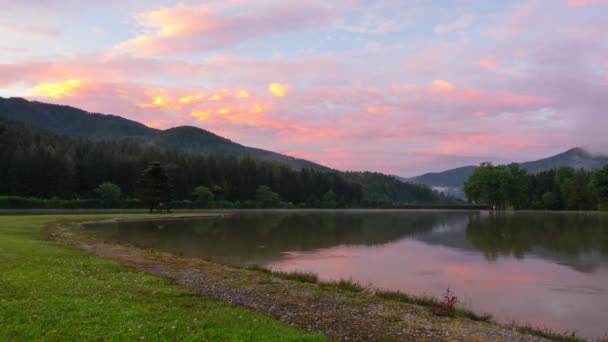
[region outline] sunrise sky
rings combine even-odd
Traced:
[[[495,1],[483,0],[425,1],[303,0],[164,1],[0,0],[0,97],[18,96],[47,102],[72,105],[89,111],[116,114],[160,129],[187,124],[200,127],[243,144],[304,158],[343,170],[374,170],[405,176],[487,161],[524,161],[548,156],[578,145],[600,146],[606,141],[608,122],[608,0],[557,0]]]

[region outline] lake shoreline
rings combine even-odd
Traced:
[[[0,315],[0,341],[23,341],[110,340],[125,341],[190,340],[194,341],[213,340],[228,340],[249,341],[258,339],[269,340],[326,341],[325,337],[318,334],[310,334],[263,315],[202,296],[197,295],[186,289],[172,284],[168,278],[132,270],[113,260],[96,256],[58,241],[49,240],[46,225],[59,220],[91,220],[116,217],[135,217],[139,215],[97,215],[67,216],[0,216]]]
[[[319,283],[309,283],[283,279],[268,272],[251,270],[144,249],[129,245],[99,240],[81,228],[81,222],[72,222],[49,223],[47,230],[52,239],[77,247],[95,255],[116,260],[128,267],[142,272],[169,277],[174,283],[198,294],[231,304],[244,307],[256,312],[269,316],[306,331],[322,333],[333,339],[374,340],[428,339],[437,340],[470,340],[476,338],[484,340],[514,340],[526,341],[535,340],[562,339],[558,334],[552,336],[517,326],[506,326],[491,322],[481,322],[462,317],[452,318],[433,316],[430,308],[381,298],[367,288],[360,291],[344,290],[338,286]],[[152,217],[145,220],[164,220],[164,217]]]

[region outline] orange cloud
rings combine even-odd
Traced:
[[[181,106],[177,104],[173,103],[168,99],[163,98],[165,97],[159,96],[154,96],[151,102],[149,103],[141,103],[137,105],[138,107],[143,108],[157,108],[155,109],[170,111],[177,110],[181,109]]]
[[[327,7],[309,2],[296,2],[286,7],[282,2],[269,3],[262,6],[248,1],[209,1],[204,4],[186,5],[180,3],[173,7],[165,7],[152,11],[140,13],[135,17],[139,30],[136,36],[115,46],[109,58],[123,53],[138,55],[161,55],[211,51],[236,45],[247,40],[260,36],[283,33],[326,24],[332,14]]]
[[[143,124],[149,127],[154,128],[158,128],[160,127],[160,123],[157,121],[142,121]]]
[[[235,97],[238,99],[245,98],[249,98],[249,94],[247,90],[240,90]]]
[[[501,65],[489,59],[482,59],[479,61],[479,65],[484,68],[489,69],[496,69],[501,67]]]
[[[196,118],[201,121],[205,121],[208,120],[211,114],[211,112],[209,111],[195,111],[191,113],[191,116]]]
[[[217,111],[217,114],[221,115],[225,115],[230,113],[230,109],[226,108],[222,108]]]
[[[452,91],[455,87],[450,83],[444,80],[435,80],[431,83],[430,88],[431,92],[437,93],[446,92]]]
[[[39,84],[30,90],[30,94],[38,96],[42,96],[56,99],[60,99],[65,97],[76,96],[75,91],[83,86],[81,80],[68,80],[63,82],[49,83],[43,83]]]
[[[284,97],[287,95],[288,89],[288,85],[286,85],[278,83],[273,83],[269,84],[268,89],[273,96],[278,97]]]
[[[261,113],[263,111],[263,107],[259,104],[254,104],[251,109],[251,112],[254,113]]]
[[[179,103],[184,104],[191,104],[202,101],[203,100],[203,96],[201,95],[196,95],[194,96],[186,96],[182,97],[179,99]]]
[[[385,107],[369,107],[367,110],[368,113],[371,114],[384,114],[387,112],[387,108]]]

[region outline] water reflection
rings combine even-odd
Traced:
[[[198,257],[220,262],[240,265],[257,264],[261,265],[284,257],[284,253],[310,251],[342,245],[360,245],[364,246],[383,245],[406,237],[430,232],[434,227],[449,226],[450,222],[463,219],[461,214],[447,212],[441,215],[428,212],[414,215],[403,215],[397,212],[375,213],[356,215],[339,212],[319,213],[319,212],[294,213],[248,213],[217,219],[183,220],[156,222],[125,222],[96,225],[108,238],[150,248],[155,248],[185,256]]]
[[[131,223],[99,225],[97,229],[109,238],[184,255],[240,265],[257,264],[277,269],[312,271],[326,279],[349,278],[378,287],[439,295],[450,285],[473,310],[492,312],[501,321],[528,321],[558,329],[574,329],[588,336],[600,336],[605,332],[608,321],[604,314],[608,306],[608,216],[599,214],[532,213],[500,214],[448,211],[384,211],[380,212],[315,212],[241,213],[231,218]]]
[[[521,260],[527,255],[533,255],[550,259],[569,265],[583,272],[591,272],[605,262],[605,258],[608,254],[608,221],[606,215],[591,213],[572,214],[564,213],[508,213],[504,214],[492,214],[484,217],[476,216],[471,217],[467,225],[466,236],[476,250],[480,251],[489,260],[496,260],[498,256],[511,255]]]

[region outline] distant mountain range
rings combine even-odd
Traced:
[[[152,146],[194,154],[207,155],[217,155],[241,157],[247,156],[253,158],[280,162],[288,165],[295,169],[310,168],[317,170],[332,170],[329,168],[313,162],[288,156],[265,150],[244,146],[205,130],[190,126],[182,126],[164,130],[153,129],[140,123],[123,118],[119,116],[91,113],[73,107],[30,101],[20,98],[0,98],[0,115],[14,121],[21,122],[59,134],[71,137],[98,140],[126,140],[137,141],[148,146]]]
[[[286,165],[296,170],[311,169],[322,172],[303,172],[330,187],[342,184],[361,186],[361,204],[365,206],[410,205],[459,205],[459,201],[453,197],[440,195],[424,185],[401,182],[393,176],[370,172],[341,172],[306,160],[294,158],[273,152],[244,146],[199,128],[188,126],[177,127],[165,130],[158,130],[118,116],[90,113],[73,107],[49,104],[17,98],[0,98],[0,142],[0,153],[3,157],[0,166],[0,193],[18,196],[87,196],[91,190],[102,182],[115,180],[125,191],[133,194],[134,183],[130,181],[138,176],[137,168],[144,164],[141,159],[150,154],[161,154],[177,167],[186,159],[173,156],[183,154],[241,158],[247,157],[260,161],[270,161]],[[96,156],[98,162],[105,164],[103,170],[87,174],[87,183],[79,179],[72,188],[50,188],[42,195],[39,187],[22,189],[18,186],[31,181],[14,181],[11,188],[2,192],[2,185],[8,184],[5,178],[18,165],[31,163],[39,166],[28,171],[46,173],[53,166],[62,173],[75,165],[69,161],[81,158],[74,151],[103,151],[106,142],[116,143],[110,153]],[[66,154],[66,158],[55,158],[53,164],[32,154],[12,153],[23,145],[45,157],[48,151],[59,151]],[[191,179],[182,175],[179,186],[180,199],[187,198],[192,187]],[[223,182],[230,184],[241,180],[232,176],[241,171],[227,170],[225,161],[223,170],[230,176],[216,176]],[[278,182],[286,182],[281,171],[274,176]],[[323,197],[316,195],[308,199],[313,203],[320,201]],[[268,167],[267,163],[255,163],[259,169]],[[126,151],[137,151],[135,155],[128,155]],[[24,172],[21,176],[30,177],[31,173]],[[346,185],[340,191],[350,191]],[[33,179],[44,179],[37,174]],[[189,159],[201,162],[202,158]],[[60,181],[48,181],[50,185]],[[121,165],[120,171],[116,165]]]
[[[590,171],[596,170],[608,164],[608,156],[593,155],[581,148],[577,147],[562,153],[546,158],[534,161],[519,163],[519,165],[530,173],[536,173],[565,166],[571,167],[575,169],[584,169]],[[457,197],[463,198],[464,194],[463,190],[464,184],[477,168],[477,166],[466,166],[436,173],[428,173],[418,176],[410,178],[400,178],[400,180],[415,183],[428,185],[434,189],[448,193]]]

